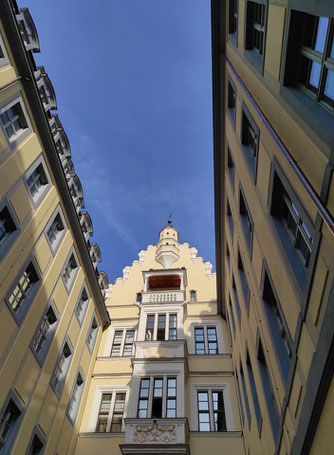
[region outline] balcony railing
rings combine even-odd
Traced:
[[[169,290],[171,291],[160,291],[158,292],[154,291],[142,293],[142,302],[143,304],[148,303],[163,303],[176,302],[180,302],[184,301],[185,298],[184,291],[178,290],[172,291],[174,290]]]

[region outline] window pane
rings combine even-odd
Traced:
[[[317,32],[315,45],[314,49],[319,52],[322,53],[324,52],[324,48],[326,39],[328,24],[329,19],[326,17],[320,17],[319,20]]]
[[[321,71],[321,65],[318,63],[313,61],[311,65],[311,71],[309,80],[309,84],[315,88],[318,88],[319,84],[320,75]]]
[[[331,99],[334,100],[334,72],[329,70],[328,69],[326,80],[324,91],[325,96],[326,96]],[[333,54],[333,49],[332,52]]]

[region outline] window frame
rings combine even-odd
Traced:
[[[226,168],[230,179],[232,191],[233,194],[234,192],[235,172],[235,165],[234,158],[233,158],[230,145],[227,142],[227,163]]]
[[[242,115],[241,120],[241,144],[247,164],[250,170],[253,177],[254,181],[256,181],[257,171],[257,167],[260,144],[261,137],[259,128],[253,118],[249,110],[243,101],[241,111]],[[253,138],[255,144],[255,151],[249,143],[249,139],[248,141],[249,134],[253,137],[253,136],[249,131],[248,125],[245,125],[245,120],[252,129],[253,129],[256,140]]]
[[[252,216],[243,190],[241,184],[239,186],[239,214],[244,234],[250,257],[252,256],[253,237],[254,233],[254,224]]]
[[[41,366],[43,364],[46,358],[50,348],[58,326],[60,320],[60,316],[57,310],[56,306],[52,300],[50,299],[46,308],[38,324],[30,343],[30,348],[38,362]],[[41,330],[42,323],[50,308],[51,308],[56,318],[55,322],[52,326],[51,330],[48,330],[47,335],[41,349],[39,353],[37,353],[33,346],[34,342],[38,335]]]
[[[134,349],[135,345],[134,344],[136,340],[136,331],[134,327],[114,327],[113,330],[111,344],[110,357],[116,357],[114,358],[123,357],[121,356],[130,358],[134,356]],[[126,342],[127,331],[135,332],[134,333],[132,345],[132,352],[129,356],[124,354],[126,344],[130,344]],[[112,351],[114,346],[116,332],[122,332],[122,338],[120,343],[116,344],[120,346],[120,350],[118,355],[112,355]]]
[[[64,285],[68,295],[69,294],[70,294],[72,287],[73,289],[74,282],[79,270],[80,266],[80,264],[76,253],[74,247],[72,247],[69,252],[67,256],[63,267],[61,273],[61,277]],[[65,281],[64,277],[64,273],[70,260],[72,256],[73,254],[74,259],[76,262],[76,266],[73,270],[74,270],[73,274],[70,275],[68,282]]]
[[[79,297],[77,300],[74,311],[75,314],[79,324],[81,327],[85,317],[86,313],[89,305],[90,297],[86,283],[84,282],[79,293]],[[86,292],[87,298],[84,302],[86,302],[82,305],[81,306],[81,310],[79,314],[78,314],[77,310],[81,301],[81,299],[83,292]]]
[[[178,418],[178,395],[177,391],[180,386],[179,383],[179,374],[173,372],[169,373],[162,372],[160,373],[150,373],[139,376],[139,384],[137,400],[136,413],[136,418],[139,419],[151,418],[156,419],[161,418],[165,419]],[[162,379],[162,393],[161,397],[162,401],[161,406],[161,416],[152,416],[153,411],[154,389],[155,391],[154,385],[156,380]],[[175,400],[175,416],[171,417],[167,417],[168,405],[168,379],[172,379],[176,381],[175,393],[175,397],[169,396],[170,400]],[[141,397],[141,389],[142,380],[149,380],[149,384],[147,400],[145,396]],[[140,405],[140,401],[142,397],[142,401],[147,401],[147,413],[146,417],[139,417]]]
[[[9,455],[11,449],[15,442],[18,434],[18,431],[22,422],[24,416],[25,410],[24,404],[20,399],[18,395],[12,390],[10,390],[0,412],[0,422],[2,421],[11,401],[17,409],[19,414],[15,420],[12,427],[9,432],[4,442],[2,455]]]
[[[24,183],[34,208],[37,208],[42,201],[49,190],[51,186],[51,179],[45,163],[44,159],[42,155],[40,155],[24,174]],[[42,184],[40,188],[35,195],[32,195],[27,181],[30,177],[36,170],[40,166],[42,166],[45,177],[48,183]]]
[[[97,386],[94,397],[88,425],[88,431],[94,433],[101,434],[105,433],[110,435],[114,432],[110,432],[110,424],[109,427],[109,431],[103,432],[96,432],[100,410],[101,402],[103,394],[112,394],[112,400],[109,413],[108,414],[108,418],[107,429],[109,422],[111,423],[114,412],[116,397],[116,393],[124,393],[125,395],[124,408],[122,418],[122,426],[121,433],[125,433],[125,425],[124,420],[127,415],[127,411],[129,395],[129,386],[109,386]]]
[[[0,59],[0,68],[4,67],[5,66],[10,64],[10,63],[6,47],[4,43],[4,41],[1,34],[0,35],[0,48],[2,51],[4,56],[1,58]]]
[[[17,324],[20,325],[23,321],[30,308],[35,297],[40,287],[42,279],[36,261],[31,255],[26,261],[23,267],[21,268],[9,290],[6,295],[5,300],[7,306],[14,318]],[[15,289],[18,285],[21,278],[24,274],[30,265],[32,266],[37,278],[29,288],[29,290],[22,302],[18,311],[19,312],[15,312],[9,300],[10,297]]]
[[[81,402],[82,397],[85,386],[85,377],[84,375],[81,367],[80,366],[75,376],[75,380],[73,384],[71,392],[66,410],[66,414],[72,425],[74,425],[80,408]],[[79,387],[81,387],[79,390],[79,394],[74,399],[74,394],[77,389],[76,388],[78,381],[79,376],[80,376],[82,381]],[[75,410],[71,414],[71,408]],[[72,400],[74,404],[72,405]]]
[[[74,349],[67,335],[64,340],[58,355],[49,383],[51,388],[54,392],[58,399],[60,399],[65,385],[66,379],[68,375],[71,366],[72,358],[73,360]],[[53,378],[54,378],[64,350],[66,344],[70,352],[70,355],[66,357],[66,360],[69,356],[69,360],[67,361],[65,371],[60,374],[60,381],[58,378],[56,386],[53,383]]]
[[[154,311],[145,313],[145,326],[144,324],[145,341],[158,341],[162,342],[169,341],[175,341],[179,340],[179,335],[178,331],[179,327],[179,312],[175,309],[176,310],[170,309],[163,311]],[[170,332],[169,327],[170,319],[170,315],[176,315],[176,339],[170,340],[169,338]],[[164,326],[165,335],[164,339],[158,339],[158,330],[159,316],[165,316],[165,328]],[[154,316],[153,335],[153,337],[147,336],[148,331],[147,322],[149,316]],[[151,330],[153,328],[148,328]]]
[[[246,0],[245,5],[245,15],[244,38],[244,55],[252,65],[255,68],[263,75],[264,69],[264,64],[266,49],[266,39],[268,20],[268,0]],[[259,29],[262,24],[256,22],[249,16],[254,15],[253,6],[249,4],[253,4],[262,5],[265,9],[263,15],[264,16],[263,31]],[[254,28],[263,33],[262,50],[262,54],[254,49],[258,49],[254,46]]]
[[[221,326],[217,320],[212,320],[210,321],[200,321],[191,323],[189,327],[189,332],[191,335],[188,339],[188,348],[189,354],[194,355],[199,355],[202,357],[206,356],[210,356],[210,358],[215,355],[220,355],[226,353],[225,346],[225,342],[223,336],[224,336],[223,331]],[[204,328],[204,332],[205,354],[196,354],[195,330],[200,328]],[[208,342],[207,331],[208,328],[215,328],[216,332],[217,352],[216,354],[209,354]]]
[[[190,390],[191,398],[191,407],[190,430],[193,432],[204,434],[222,433],[231,431],[235,431],[234,425],[232,404],[231,400],[230,387],[228,383],[193,383]],[[224,432],[212,431],[210,428],[210,432],[203,431],[199,431],[198,410],[197,393],[202,391],[223,392],[224,407],[225,415],[226,429]],[[210,423],[211,421],[211,414],[210,416]],[[211,422],[210,427],[211,429]]]
[[[41,452],[40,450],[39,455],[43,455],[43,454],[45,450],[46,443],[46,439],[43,433],[38,425],[35,425],[35,426],[30,439],[27,450],[26,455],[29,455],[29,451],[31,451],[33,442],[35,437],[36,437],[39,439],[43,446]]]
[[[233,128],[234,130],[236,127],[236,120],[237,100],[237,91],[236,86],[230,76],[228,76],[227,79],[227,110],[229,114]],[[234,106],[229,105],[231,104],[231,95],[233,99],[233,105]],[[231,92],[230,90],[231,87]]]
[[[91,355],[94,350],[99,330],[99,324],[98,319],[94,311],[89,327],[89,328],[86,339],[86,344]],[[93,327],[94,323],[95,320],[96,327]]]
[[[20,104],[20,108],[22,113],[24,117],[24,122],[28,125],[24,128],[21,128],[12,138],[8,137],[8,136],[5,130],[5,127],[2,121],[0,121],[0,127],[2,131],[10,149],[12,150],[32,132],[32,128],[25,104],[22,97],[20,93],[1,104],[0,109],[0,116],[11,108],[18,103]]]
[[[67,228],[64,217],[61,210],[60,206],[58,206],[50,218],[44,230],[44,232],[46,239],[51,251],[53,256],[56,254],[66,233],[67,229]],[[63,227],[61,230],[57,230],[57,234],[53,243],[52,243],[48,234],[48,232],[58,216],[59,216],[60,219]]]
[[[239,8],[239,1],[237,0],[229,0],[228,13],[228,38],[233,44],[237,46],[238,44],[238,30]],[[234,24],[234,20],[235,22],[235,27]]]
[[[0,247],[0,260],[5,257],[11,247],[13,243],[20,233],[21,232],[19,223],[9,201],[5,198],[0,205],[0,212],[6,209],[7,209],[10,218],[9,222],[13,224],[16,228],[12,230],[6,235],[6,237]]]

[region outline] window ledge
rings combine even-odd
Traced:
[[[79,433],[78,436],[80,438],[115,438],[124,437],[125,433],[126,432],[107,432],[103,433],[97,432],[82,432],[84,433]]]
[[[217,432],[211,431],[213,432],[207,431],[192,431],[191,429],[190,434],[190,436],[194,436],[199,437],[197,436],[205,437],[209,437],[207,436],[214,437],[242,437],[242,431],[233,431]]]

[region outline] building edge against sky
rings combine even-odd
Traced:
[[[57,115],[50,112],[58,107],[52,85],[43,67],[36,68],[32,53],[39,51],[38,35],[28,9],[18,9],[15,0],[4,0],[0,5],[0,162],[1,170],[0,329],[3,337],[0,354],[0,453],[84,454],[102,448],[116,454],[171,453],[177,454],[230,453],[241,454],[331,454],[333,435],[329,428],[334,416],[333,381],[334,285],[333,84],[334,65],[333,32],[334,7],[326,1],[302,1],[240,0],[212,1],[213,86],[217,276],[190,245],[178,243],[178,232],[170,224],[161,230],[158,244],[139,252],[139,259],[123,270],[123,276],[110,288],[105,274],[96,268],[102,257],[98,246],[89,241],[93,225],[84,207],[82,189],[71,160],[70,145]]]
[[[332,454],[333,434],[330,428],[334,415],[333,365],[334,303],[334,244],[333,240],[334,188],[333,170],[334,156],[334,48],[333,39],[334,3],[325,1],[212,0],[213,89],[216,233],[218,300],[229,325],[232,341],[232,354],[247,453],[308,454]]]

